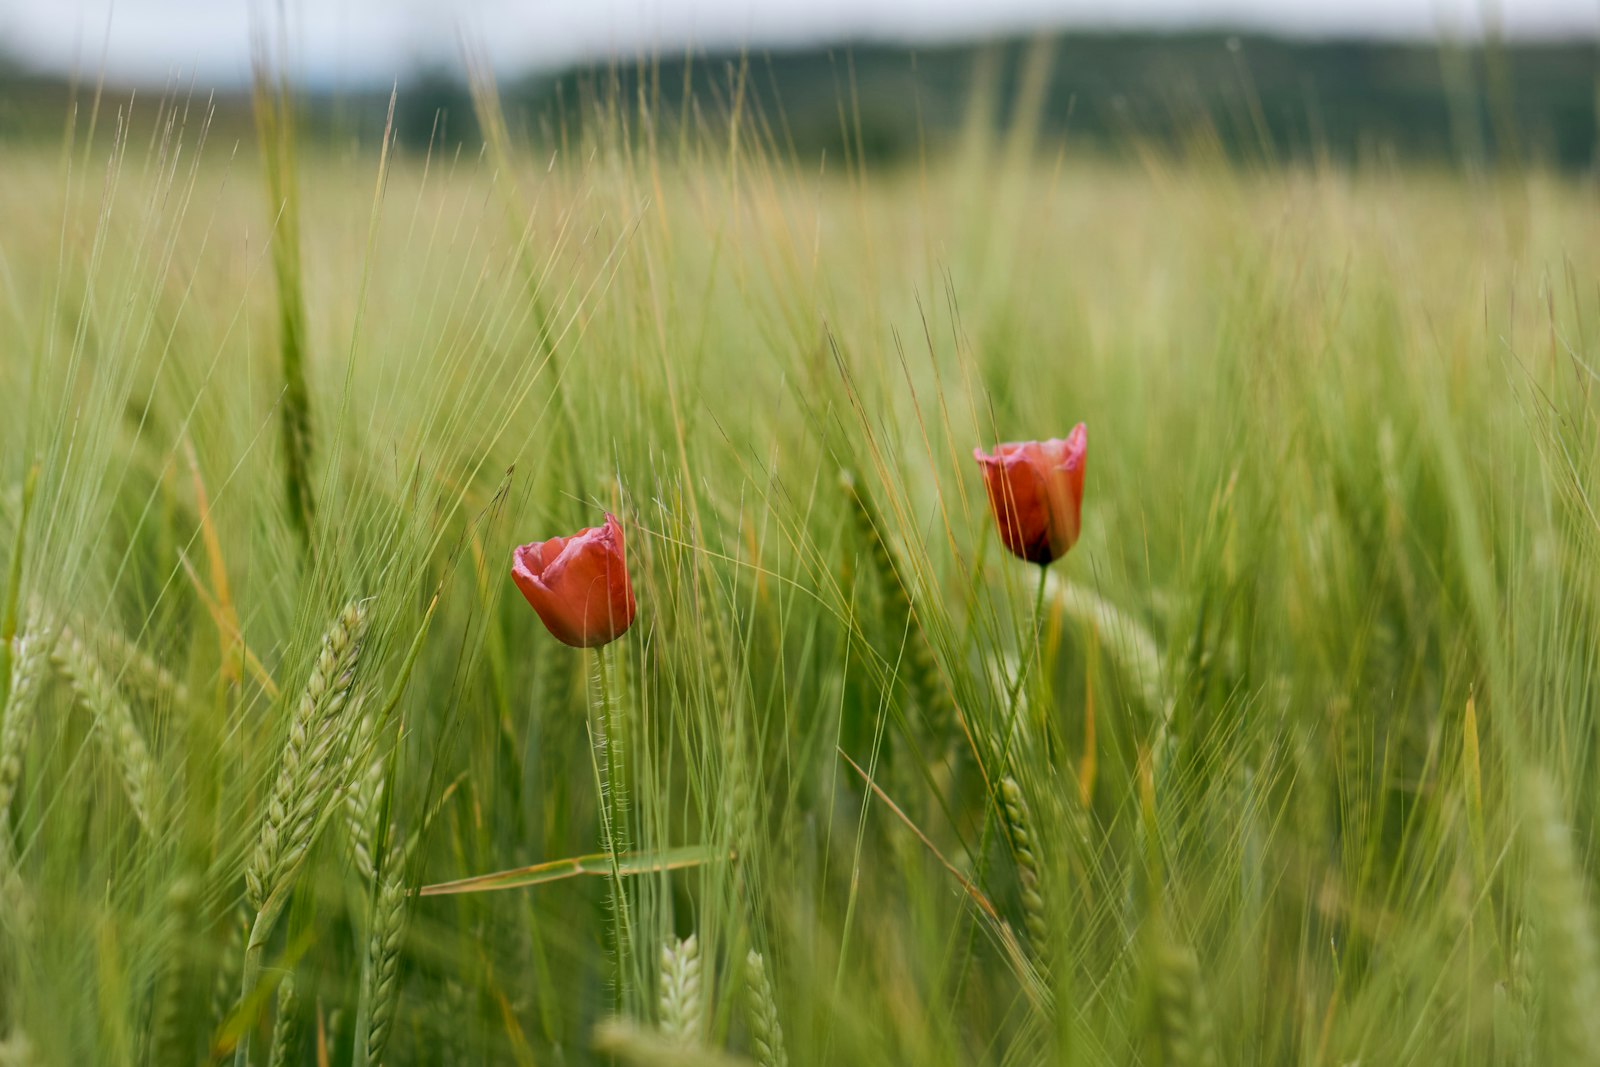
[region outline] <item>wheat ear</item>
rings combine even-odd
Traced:
[[[183,1009],[189,991],[193,957],[189,940],[195,921],[198,899],[197,887],[193,879],[179,876],[171,885],[167,894],[168,913],[161,952],[164,960],[153,998],[149,1028],[149,1064],[181,1063],[193,1058],[193,1048],[184,1048],[190,1033]]]
[[[253,856],[245,872],[246,894],[255,914],[243,958],[239,1004],[248,1004],[259,975],[261,954],[286,901],[287,891],[314,841],[324,810],[342,789],[339,771],[345,766],[339,745],[349,731],[347,708],[367,622],[366,606],[358,601],[346,606],[324,638],[304,691],[292,717],[277,776]],[[235,1067],[248,1067],[251,1028],[244,1029],[235,1051]]]
[[[1185,945],[1164,940],[1155,947],[1155,988],[1158,1020],[1165,1064],[1169,1067],[1215,1067],[1217,1063],[1211,1013],[1195,953]]]
[[[291,972],[283,978],[278,988],[277,1005],[270,1048],[269,1067],[286,1067],[299,1062],[298,1054],[300,1043],[300,1035],[297,1014],[297,1000],[294,977]]]
[[[121,774],[131,809],[146,831],[154,829],[152,807],[155,801],[156,770],[143,736],[128,705],[108,679],[94,654],[73,631],[64,627],[55,646],[55,660],[81,705],[94,716],[96,726]]]
[[[400,992],[399,962],[407,924],[410,893],[403,880],[403,851],[396,848],[387,862],[384,882],[373,901],[367,959],[363,972],[362,1006],[369,1012],[364,1034],[358,1031],[356,1039],[364,1043],[364,1048],[357,1051],[356,1064],[379,1063],[391,1031]]]
[[[43,633],[35,630],[23,633],[14,640],[16,646],[12,662],[12,678],[0,724],[0,828],[4,827],[19,783],[24,756],[36,720],[35,701],[47,653],[48,642]]]
[[[380,753],[371,751],[376,728],[374,716],[368,712],[359,717],[356,735],[345,760],[345,777],[346,783],[344,809],[346,834],[351,852],[351,858],[364,885],[371,885],[376,872],[373,849],[378,816],[382,809],[386,775],[386,761]],[[360,766],[359,761],[369,755],[365,767]]]
[[[209,1008],[211,1021],[221,1023],[233,1005],[238,988],[249,924],[247,916],[239,908],[231,908],[225,918],[221,941],[214,959]]]
[[[747,955],[745,963],[746,995],[746,1024],[753,1054],[759,1067],[787,1067],[787,1057],[782,1030],[771,985],[762,954],[752,949]]]
[[[702,975],[702,961],[697,938],[692,935],[686,939],[669,941],[662,949],[660,963],[659,1023],[662,1034],[669,1041],[684,1048],[701,1044],[703,1004]]]
[[[175,704],[184,705],[189,701],[188,687],[133,640],[116,628],[83,616],[74,616],[75,628],[92,638],[94,644],[113,660],[126,665],[132,675],[140,679],[148,695],[167,694]]]
[[[1001,798],[1020,887],[1025,925],[1036,956],[1043,960],[1048,944],[1048,927],[1039,860],[1036,850],[1036,833],[1030,809],[1016,778],[1007,775],[1000,783]]]
[[[259,912],[294,872],[308,850],[323,807],[337,788],[335,750],[346,731],[345,712],[367,620],[365,605],[354,602],[346,607],[323,639],[314,667],[293,715],[254,854],[244,876],[250,905]]]

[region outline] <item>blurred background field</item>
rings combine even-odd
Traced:
[[[1020,102],[1034,106],[1039,130],[1071,142],[1077,151],[1124,158],[1144,145],[1181,148],[1202,130],[1213,130],[1233,155],[1272,161],[1415,162],[1451,166],[1525,157],[1570,170],[1592,170],[1597,123],[1597,47],[1593,39],[1432,40],[1281,37],[1250,31],[1121,29],[1088,27],[1045,34],[906,44],[884,40],[810,45],[783,41],[746,49],[665,48],[617,55],[606,61],[506,74],[501,94],[512,125],[547,140],[593,119],[590,105],[597,94],[637,102],[642,90],[666,119],[728,97],[731,71],[745,70],[744,92],[770,116],[786,156],[812,165],[828,158],[837,167],[858,155],[871,165],[907,165],[959,142],[977,104],[998,122]],[[401,69],[386,78],[344,86],[325,76],[311,79],[302,95],[302,135],[336,146],[382,133],[392,78],[399,81],[396,133],[400,146],[421,153],[434,141],[470,147],[482,143],[464,73],[453,55],[449,62]],[[27,68],[0,48],[0,139],[55,139],[74,93],[65,72]],[[217,130],[251,139],[248,87],[207,85]],[[193,79],[179,68],[142,79],[143,96],[190,92]],[[113,79],[110,99],[124,105],[133,92]],[[98,79],[85,74],[80,98]],[[975,99],[975,85],[992,95]]]
[[[1595,754],[1600,735],[1600,217],[1595,210],[1595,43],[1329,44],[1239,35],[1053,37],[911,51],[884,47],[611,64],[526,80],[439,74],[384,92],[285,91],[269,26],[255,86],[126,88],[34,72],[0,87],[0,637],[0,1061],[21,1063],[1578,1064],[1599,1061]],[[639,620],[607,653],[605,697],[590,678],[598,656],[556,644],[507,579],[512,547],[599,523],[606,509],[624,521]],[[1037,621],[1033,571],[998,546],[971,448],[1064,433],[1082,419],[1089,434],[1083,541],[1052,568]],[[500,886],[440,886],[512,869]]]

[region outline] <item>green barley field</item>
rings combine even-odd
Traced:
[[[1593,181],[1543,171],[1232,161],[1211,140],[1105,158],[1015,124],[972,122],[963,138],[892,169],[792,161],[773,116],[732,95],[659,123],[602,94],[579,125],[553,133],[505,113],[480,78],[477,141],[430,152],[371,133],[335,142],[297,138],[291,108],[264,82],[253,132],[211,129],[204,98],[178,95],[95,112],[86,91],[56,144],[3,149],[0,204],[0,1062],[8,1064],[984,1064],[1600,1064],[1600,789],[1600,223]],[[603,650],[558,644],[510,580],[512,549],[603,522],[620,519],[638,617]],[[1081,541],[1042,573],[1001,546],[973,447],[1062,436],[1081,420],[1089,440]]]

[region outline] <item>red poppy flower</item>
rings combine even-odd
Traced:
[[[514,549],[512,564],[512,579],[553,636],[573,647],[598,647],[618,638],[628,629],[634,619],[636,606],[625,564],[623,528],[609,512],[604,526],[585,529],[570,537],[556,537],[542,543],[529,543]]]
[[[1080,422],[1066,439],[1000,444],[992,455],[975,448],[973,454],[982,467],[988,496],[1004,546],[1017,557],[1045,566],[1067,553],[1079,538],[1085,469],[1086,429]]]

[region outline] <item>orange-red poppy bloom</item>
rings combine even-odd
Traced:
[[[1016,556],[1044,566],[1066,554],[1079,539],[1085,470],[1086,428],[1080,422],[1065,439],[1000,444],[992,455],[974,448],[974,455],[982,468],[989,500],[1004,546]]]
[[[512,579],[553,636],[573,647],[597,647],[613,641],[627,630],[635,617],[636,605],[625,564],[623,528],[609,512],[604,526],[585,529],[570,537],[556,537],[544,542],[527,544],[514,549],[512,564]]]

